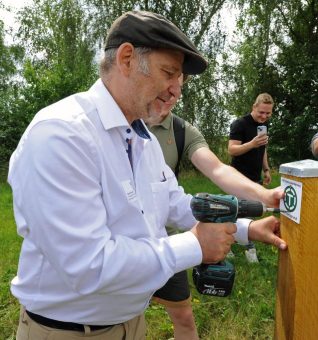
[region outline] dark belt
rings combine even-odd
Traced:
[[[82,324],[75,323],[71,322],[66,322],[50,319],[26,310],[27,315],[34,321],[44,326],[57,329],[84,332],[85,330],[84,325]],[[91,331],[94,331],[109,328],[116,325],[85,325],[89,327]]]

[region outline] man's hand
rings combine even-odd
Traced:
[[[253,146],[255,148],[257,148],[261,146],[269,144],[268,143],[268,139],[269,139],[268,135],[264,134],[260,134],[262,135],[258,135],[253,138],[250,142]]]
[[[263,184],[267,186],[268,185],[271,183],[271,175],[269,171],[270,170],[268,170],[264,172],[263,183]]]
[[[278,208],[279,206],[280,200],[284,198],[285,195],[283,190],[282,187],[275,187],[277,188],[269,189],[264,189],[260,198],[261,201],[268,207],[274,207]]]
[[[252,221],[249,226],[248,232],[249,240],[260,241],[264,243],[271,244],[282,250],[287,249],[287,245],[285,241],[280,238],[280,221],[273,216],[271,216],[258,220]]]
[[[233,235],[236,231],[236,225],[232,223],[205,223],[199,222],[190,230],[197,238],[201,246],[203,259],[202,260],[203,263],[216,263],[224,259],[226,255],[230,250],[231,246],[235,242]]]

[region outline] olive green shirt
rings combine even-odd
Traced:
[[[150,127],[148,126],[149,130],[156,136],[161,146],[165,160],[169,167],[175,172],[175,168],[177,164],[178,160],[178,153],[174,134],[173,125],[173,115],[170,113],[160,124]],[[186,156],[191,160],[192,154],[200,148],[205,147],[209,148],[209,147],[203,136],[199,131],[199,130],[186,121],[185,122],[185,140],[182,158]],[[177,233],[177,231],[175,228],[167,226],[166,228],[169,235]]]
[[[164,156],[166,162],[174,172],[177,164],[178,158],[178,153],[175,139],[174,135],[172,114],[170,113],[160,124],[150,127],[148,126],[149,130],[156,136],[161,146]],[[186,155],[191,161],[192,154],[198,149],[202,147],[209,147],[199,130],[186,121],[185,122],[185,141],[184,148],[182,156],[184,158]]]

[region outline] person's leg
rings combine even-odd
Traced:
[[[171,278],[168,281],[164,286],[154,294],[153,300],[165,306],[165,307],[174,327],[174,336],[175,340],[195,340],[199,339],[191,306],[191,301],[189,285],[186,270],[176,274]]]
[[[174,340],[197,340],[199,339],[192,309],[191,305],[179,307],[165,307],[168,314],[174,326]]]
[[[256,249],[254,243],[253,243],[250,241],[246,246],[245,255],[248,262],[252,263],[256,263],[260,262],[258,260]]]
[[[146,338],[146,323],[144,314],[141,315],[136,317],[122,324],[125,330],[125,337],[122,339],[129,340],[145,340]]]

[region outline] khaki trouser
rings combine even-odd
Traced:
[[[24,308],[21,306],[20,317],[16,340],[74,340],[78,339],[103,340],[145,340],[146,327],[144,315],[138,316],[124,323],[108,328],[94,331],[90,331],[88,326],[85,332],[68,331],[51,328],[41,325],[32,320],[26,313]]]

